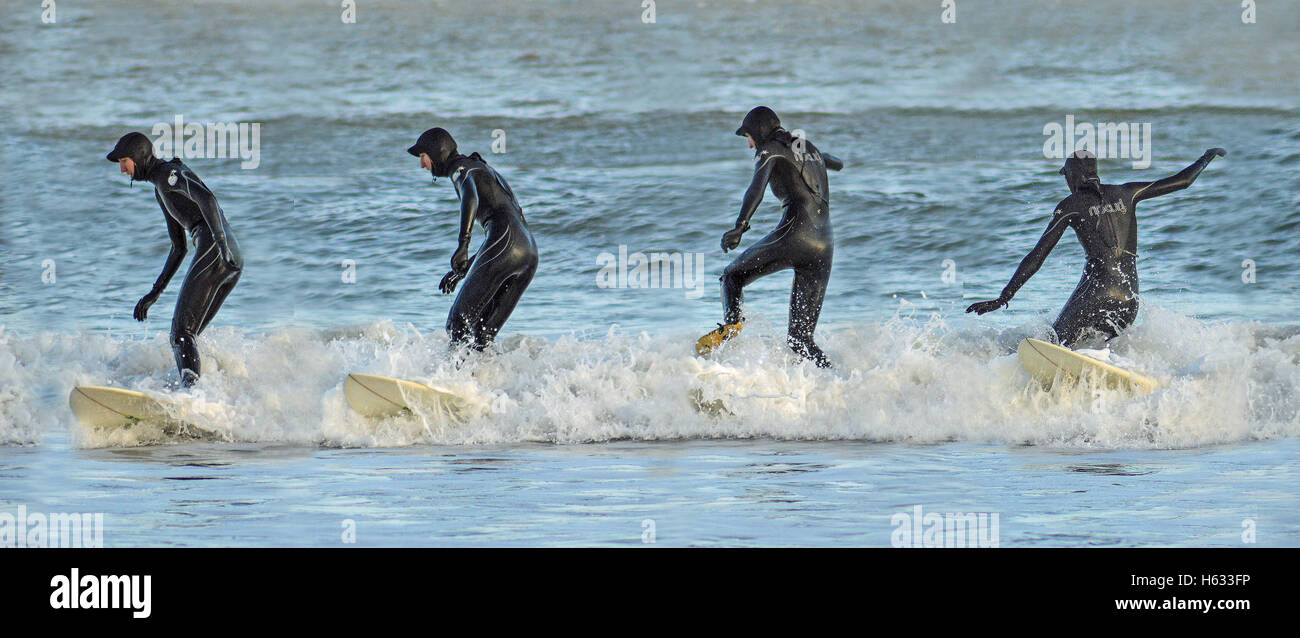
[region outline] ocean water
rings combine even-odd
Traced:
[[[921,504],[928,512],[999,512],[1002,545],[1242,545],[1243,520],[1258,527],[1258,544],[1299,545],[1300,363],[1300,117],[1300,5],[1270,2],[1246,25],[1235,3],[1107,0],[1088,4],[958,0],[956,23],[943,23],[939,4],[857,1],[659,2],[651,24],[639,2],[541,0],[488,8],[460,2],[360,2],[353,25],[330,3],[287,0],[267,3],[58,2],[56,22],[43,25],[39,7],[8,3],[0,31],[0,119],[0,509],[105,512],[107,545],[332,545],[343,520],[356,521],[358,544],[640,544],[649,519],[661,545],[889,545],[892,516]],[[1043,392],[1019,369],[1013,350],[1024,336],[1043,336],[1079,278],[1083,253],[1069,233],[1008,309],[978,318],[962,313],[968,303],[996,296],[1066,193],[1058,159],[1044,157],[1044,126],[1074,121],[1150,124],[1151,167],[1103,158],[1104,182],[1146,181],[1176,172],[1211,146],[1227,148],[1190,189],[1138,205],[1142,314],[1108,352],[1166,385],[1138,400],[1105,391]],[[220,433],[218,442],[174,442],[146,429],[106,436],[77,426],[65,402],[74,384],[119,385],[180,398],[166,334],[182,271],[142,325],[130,313],[160,271],[169,243],[153,196],[102,158],[121,134],[177,118],[260,125],[259,166],[245,170],[235,158],[186,159],[218,195],[246,257],[243,279],[201,342],[206,376],[182,401],[185,419]],[[692,341],[721,318],[716,279],[730,259],[716,244],[735,219],[753,155],[731,131],[753,105],[767,104],[848,166],[830,177],[836,260],[817,338],[837,365],[824,371],[797,361],[783,345],[790,274],[774,275],[751,286],[746,334],[713,360],[694,357]],[[436,291],[455,244],[456,197],[446,179],[433,183],[404,150],[423,129],[437,125],[497,166],[519,195],[541,251],[541,270],[490,354],[453,357],[442,329],[452,298]],[[349,370],[436,381],[473,398],[474,418],[454,427],[427,417],[371,422],[349,412],[340,388]],[[601,288],[601,255],[626,252],[698,254],[704,269],[674,289]],[[744,247],[775,224],[780,211],[768,195]]]

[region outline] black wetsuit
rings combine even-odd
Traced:
[[[460,156],[450,161],[450,177],[461,199],[457,257],[453,257],[453,272],[448,274],[451,289],[462,276],[466,280],[451,308],[446,326],[453,342],[481,349],[491,343],[510,316],[535,273],[538,265],[538,251],[532,234],[525,220],[522,209],[508,183],[476,153],[469,156]],[[477,219],[488,233],[475,256],[469,259],[468,271],[456,271],[458,258],[467,254],[473,223]],[[443,291],[450,291],[444,279]]]
[[[1081,280],[1052,327],[1063,346],[1070,347],[1082,341],[1093,330],[1109,339],[1116,336],[1136,319],[1139,303],[1139,282],[1137,270],[1137,221],[1134,208],[1138,202],[1187,188],[1215,156],[1212,150],[1177,174],[1152,182],[1132,182],[1121,185],[1102,184],[1092,175],[1090,184],[1070,174],[1070,163],[1064,170],[1073,193],[1058,204],[1048,227],[1034,248],[1023,260],[998,301],[983,303],[1004,305],[1040,267],[1067,227],[1073,228],[1084,249],[1087,260]],[[968,311],[987,312],[990,307],[975,303]]]
[[[183,383],[190,386],[200,375],[200,360],[195,341],[212,320],[240,278],[243,262],[236,240],[214,195],[198,177],[177,158],[167,162],[155,161],[143,178],[155,186],[155,195],[165,215],[172,246],[163,270],[152,291],[141,303],[145,312],[166,287],[178,269],[187,252],[187,231],[194,241],[197,254],[190,266],[177,301],[171,331],[171,343]],[[137,309],[137,319],[143,319],[141,311]]]
[[[835,157],[821,152],[807,139],[793,138],[779,128],[777,133],[756,144],[756,166],[752,181],[746,192],[734,232],[744,232],[769,186],[783,206],[783,215],[777,227],[760,241],[747,249],[726,268],[721,278],[726,324],[742,322],[743,289],[756,279],[786,269],[795,270],[789,313],[788,343],[796,352],[823,367],[829,367],[829,361],[813,340],[832,266],[833,252],[833,234],[830,221],[827,168],[839,171],[844,164]],[[729,248],[724,236],[724,251]]]

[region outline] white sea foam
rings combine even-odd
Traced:
[[[1029,327],[1000,333],[953,330],[938,317],[908,318],[825,332],[819,338],[838,366],[829,372],[795,360],[775,326],[755,322],[715,359],[698,359],[691,350],[692,335],[654,336],[611,328],[603,336],[544,339],[518,335],[504,338],[493,354],[449,355],[445,336],[383,321],[348,331],[284,330],[254,335],[216,327],[201,340],[206,372],[200,384],[188,396],[167,387],[176,378],[165,334],[133,341],[98,333],[21,335],[0,330],[0,442],[29,444],[57,428],[71,428],[76,445],[94,447],[157,443],[159,434],[144,427],[108,435],[77,426],[66,404],[67,393],[78,384],[118,385],[179,399],[180,417],[232,440],[336,446],[397,446],[428,443],[463,444],[729,438],[935,442],[962,440],[1073,447],[1191,447],[1300,434],[1300,338],[1256,322],[1205,323],[1150,306],[1143,322],[1109,345],[1114,357],[1160,380],[1166,386],[1149,396],[1132,399],[1116,392],[1081,389],[1044,393],[1021,369],[1011,351]],[[373,421],[349,410],[341,390],[345,372],[366,372],[440,383],[467,397],[476,408],[465,424],[452,427],[414,417]]]

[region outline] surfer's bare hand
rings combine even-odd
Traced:
[[[463,275],[453,270],[447,273],[442,280],[439,286],[440,290],[445,294],[450,294],[455,290],[459,282],[463,277]]]
[[[725,233],[721,241],[721,246],[724,252],[727,252],[734,249],[738,246],[745,231],[743,228],[737,227]]]
[[[1008,300],[1001,298],[994,300],[979,302],[973,304],[968,307],[966,313],[974,312],[981,316],[982,315],[996,310],[1007,305]]]
[[[158,291],[152,291],[140,299],[135,308],[133,314],[134,319],[142,322],[146,320],[149,308],[155,303],[159,296]]]

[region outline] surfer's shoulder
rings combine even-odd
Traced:
[[[789,161],[793,160],[792,152],[789,146],[777,140],[768,140],[757,147],[755,153],[755,163],[756,167],[761,167],[768,163],[783,159]]]
[[[453,182],[462,183],[474,172],[483,172],[491,170],[486,161],[476,152],[459,159],[451,166],[451,178]]]
[[[1052,214],[1052,222],[1064,221],[1069,223],[1079,218],[1083,213],[1086,208],[1083,201],[1076,194],[1072,194],[1059,202]]]

